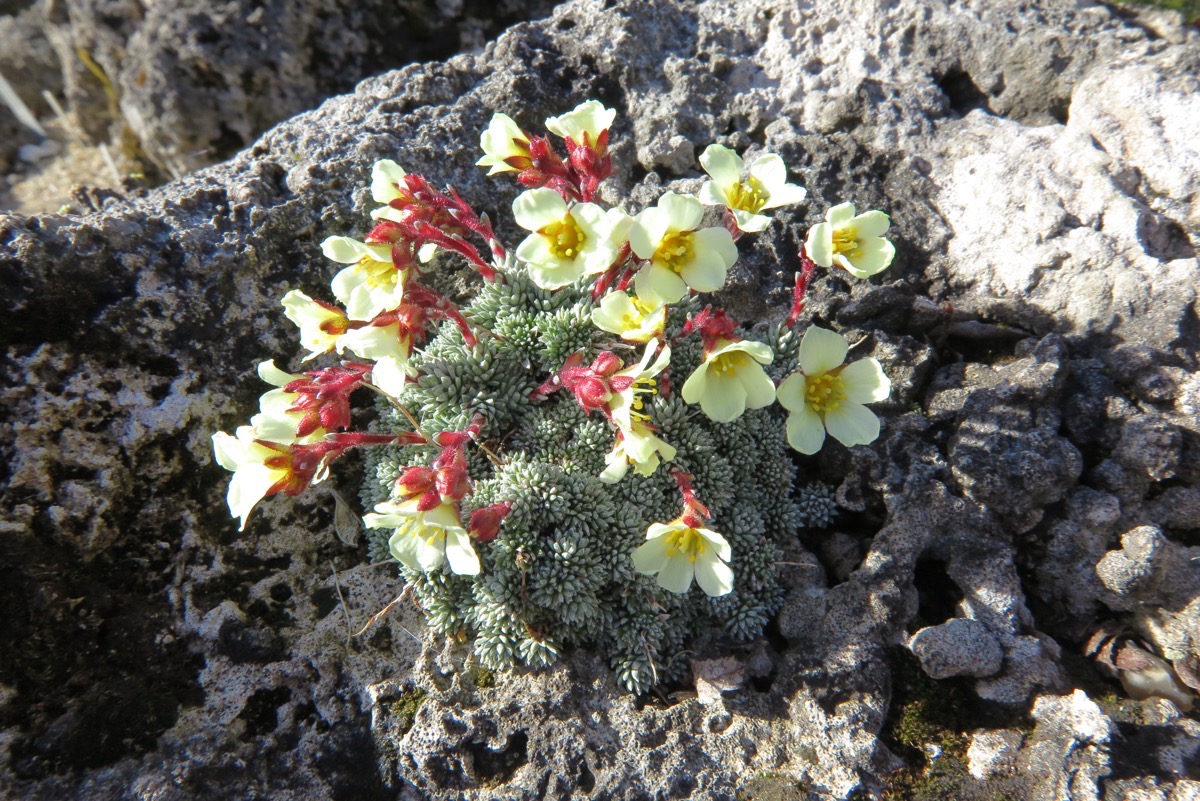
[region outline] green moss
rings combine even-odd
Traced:
[[[384,703],[383,707],[390,715],[396,719],[400,734],[406,733],[412,728],[417,714],[428,694],[423,688],[416,687],[407,690],[394,700]]]
[[[472,672],[472,679],[476,688],[481,689],[486,689],[496,687],[496,676],[495,671],[482,666],[476,665]]]
[[[884,801],[1017,801],[1030,796],[1025,779],[1016,776],[980,781],[971,776],[967,767],[966,754],[972,732],[980,727],[1029,729],[1029,721],[1023,717],[1005,714],[993,708],[982,706],[967,680],[934,681],[923,672],[914,656],[905,649],[897,649],[893,659],[893,694],[890,714],[880,738],[908,764],[888,777],[883,795]],[[929,756],[927,746],[934,746],[942,752],[935,759]]]
[[[1200,0],[1117,0],[1118,4],[1129,5],[1139,5],[1148,6],[1160,9],[1180,12],[1188,23],[1195,23],[1200,20]]]

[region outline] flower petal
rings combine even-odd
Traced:
[[[464,530],[457,531],[447,531],[445,555],[452,572],[459,575],[477,575],[481,568],[479,558],[472,546],[469,537]]]
[[[650,259],[654,254],[666,233],[669,221],[668,217],[661,209],[652,207],[644,210],[634,217],[628,233],[630,246],[634,253],[641,259]]]
[[[711,144],[702,153],[699,160],[705,172],[714,179],[722,191],[728,187],[741,181],[744,167],[743,159],[733,150],[718,144]]]
[[[421,542],[406,526],[400,526],[389,539],[389,550],[392,555],[407,567],[413,570],[423,570],[419,557]]]
[[[637,296],[649,305],[675,304],[687,294],[688,286],[680,276],[667,268],[657,264],[651,263],[641,268],[635,278],[635,289]]]
[[[805,395],[807,387],[806,378],[802,372],[796,372],[786,377],[776,389],[776,397],[781,406],[792,412],[798,411],[806,407]]]
[[[250,463],[239,466],[230,482],[227,493],[227,502],[232,516],[241,519],[239,531],[244,530],[250,514],[257,503],[262,500],[273,486],[285,475],[284,471],[269,468],[260,463]]]
[[[791,412],[788,417],[786,425],[787,439],[792,448],[805,455],[812,455],[819,451],[825,439],[825,426],[818,414],[806,404],[797,410]]]
[[[706,390],[700,400],[701,409],[713,421],[723,423],[731,422],[743,414],[746,408],[747,393],[741,382],[734,376],[708,375]]]
[[[695,566],[695,577],[698,584],[707,595],[717,597],[725,595],[732,591],[734,575],[732,569],[724,562],[714,557],[703,556],[698,559]]]
[[[657,207],[664,212],[667,218],[669,231],[689,231],[696,230],[702,220],[704,212],[703,206],[698,199],[690,195],[682,195],[672,192],[666,192],[659,199]]]
[[[371,188],[372,198],[376,203],[386,204],[398,196],[395,185],[401,182],[406,176],[406,172],[395,160],[385,159],[375,163],[372,170],[372,179]]]
[[[882,237],[888,230],[890,226],[890,217],[880,210],[871,210],[857,216],[851,221],[851,226],[857,232],[859,240],[868,237]]]
[[[686,403],[693,404],[697,403],[706,391],[707,383],[708,363],[703,363],[695,369],[685,382],[680,391],[683,399]]]
[[[802,338],[798,353],[798,360],[801,368],[807,376],[812,377],[823,375],[844,363],[848,347],[847,341],[841,335],[814,325],[809,327]]]
[[[517,224],[529,231],[536,231],[567,216],[568,210],[565,202],[562,197],[552,189],[542,187],[525,191],[513,201],[513,214]]]
[[[757,214],[738,209],[733,209],[733,214],[737,223],[739,230],[748,233],[756,233],[765,230],[771,222],[771,218],[765,215]]]
[[[669,591],[676,593],[684,593],[688,591],[691,585],[694,573],[694,566],[690,559],[683,555],[668,559],[665,565],[658,574],[658,584]]]
[[[726,280],[728,267],[720,254],[711,250],[703,250],[697,246],[695,257],[688,263],[682,267],[680,275],[683,281],[690,287],[699,292],[715,292],[723,287]],[[729,234],[722,229],[723,233]]]
[[[746,405],[747,409],[757,409],[770,405],[775,399],[776,390],[774,385],[761,366],[753,365],[738,372],[738,376],[747,394]]]
[[[880,427],[879,418],[862,404],[847,401],[826,413],[825,422],[828,433],[848,447],[873,442],[879,435]]]
[[[889,396],[891,384],[890,380],[883,371],[879,362],[871,357],[851,363],[840,373],[847,398],[850,402],[862,404],[883,401]]]
[[[805,244],[805,250],[808,257],[817,265],[827,268],[831,267],[833,263],[833,241],[832,237],[833,229],[829,223],[820,223],[810,228]]]
[[[859,247],[854,253],[853,258],[847,259],[849,265],[843,263],[841,258],[837,259],[842,266],[858,278],[867,278],[881,272],[889,266],[895,255],[894,245],[888,240],[877,237],[870,237],[859,241]]]
[[[748,173],[759,180],[773,197],[778,188],[787,183],[787,168],[782,158],[776,154],[767,153],[756,159],[752,164]]]
[[[738,251],[731,234],[724,228],[713,227],[697,231],[693,236],[693,246],[697,253],[706,252],[711,252],[717,255],[726,268],[730,267],[737,261]]]
[[[656,574],[664,568],[668,558],[667,553],[669,544],[666,536],[657,536],[649,540],[634,550],[631,556],[635,567],[639,572],[648,575]]]
[[[840,228],[851,222],[855,215],[855,207],[853,203],[846,202],[835,206],[828,210],[826,217],[828,223],[834,228]]]
[[[729,561],[732,555],[731,548],[728,542],[722,535],[715,531],[704,528],[698,528],[694,530],[705,539],[715,551],[718,557],[724,561]]]
[[[784,184],[780,187],[770,190],[771,194],[762,207],[762,210],[773,209],[782,206],[803,202],[807,196],[807,189],[793,184]]]
[[[710,180],[703,183],[697,194],[698,199],[705,205],[716,206],[728,206],[728,201],[725,195],[715,181]]]

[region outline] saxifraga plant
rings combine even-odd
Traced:
[[[375,226],[363,241],[331,236],[324,253],[344,266],[330,286],[340,306],[292,290],[282,301],[311,357],[348,351],[358,358],[300,375],[262,363],[259,376],[271,384],[249,426],[213,435],[217,460],[234,473],[227,500],[244,527],[256,502],[279,491],[294,495],[325,477],[329,462],[354,447],[368,447],[368,480],[362,494],[373,556],[392,555],[435,631],[448,634],[472,633],[477,660],[489,669],[550,666],[567,647],[603,648],[622,686],[639,693],[683,673],[689,640],[717,626],[741,641],[758,636],[783,601],[775,565],[806,516],[795,500],[793,450],[812,455],[830,435],[851,446],[877,437],[880,422],[863,404],[886,399],[890,384],[873,358],[846,364],[847,340],[817,326],[796,330],[814,268],[839,268],[863,278],[885,269],[893,257],[886,214],[841,204],[810,230],[800,257],[792,313],[760,342],[696,296],[722,288],[742,234],[762,231],[771,221],[762,211],[804,200],[778,156],[760,154],[747,171],[735,152],[712,144],[700,158],[710,179],[695,197],[667,193],[635,216],[595,203],[596,188],[612,171],[606,147],[615,112],[591,100],[546,124],[565,144],[567,158],[557,155],[549,136],[530,136],[504,114],[496,114],[481,140],[489,173],[513,172],[527,189],[513,204],[514,217],[530,233],[512,254],[498,241],[490,223],[452,190],[443,192],[389,160],[376,164],[372,178]],[[435,290],[433,268],[451,254],[463,257],[484,281],[461,308]],[[350,394],[362,387],[378,392],[378,424],[369,432],[350,431]],[[721,224],[704,227],[705,205],[723,208]],[[487,258],[468,239],[473,234],[487,243]]]

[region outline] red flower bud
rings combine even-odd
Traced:
[[[498,535],[500,527],[504,518],[511,511],[512,503],[505,501],[479,509],[472,513],[467,527],[470,534],[478,541],[482,543],[490,542]]]
[[[575,385],[574,392],[581,405],[588,410],[601,408],[606,404],[611,394],[607,383],[598,378],[584,378]]]
[[[608,351],[604,351],[598,355],[591,365],[591,369],[599,375],[607,377],[612,375],[619,371],[623,365],[622,360],[615,354]]]

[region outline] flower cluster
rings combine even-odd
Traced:
[[[330,461],[363,445],[382,489],[364,523],[380,533],[439,630],[474,629],[484,664],[548,664],[566,641],[588,641],[588,626],[611,626],[615,665],[626,686],[642,689],[690,629],[650,623],[672,607],[692,627],[706,615],[723,617],[730,632],[753,637],[779,601],[772,556],[799,524],[783,442],[803,454],[817,453],[828,434],[849,447],[877,438],[880,422],[863,404],[885,400],[891,387],[877,360],[845,361],[850,346],[839,334],[813,326],[794,333],[815,267],[838,268],[862,279],[886,268],[893,257],[886,214],[839,205],[809,231],[800,259],[792,315],[765,342],[748,339],[738,323],[696,296],[721,290],[738,256],[738,241],[771,225],[767,211],[805,201],[779,155],[761,154],[748,165],[731,149],[711,144],[699,159],[709,177],[696,196],[668,192],[637,213],[601,205],[596,194],[612,170],[608,146],[617,112],[590,101],[545,122],[548,135],[532,135],[505,114],[495,114],[480,140],[488,175],[511,173],[525,189],[512,204],[513,218],[528,235],[510,253],[489,223],[452,189],[440,189],[392,161],[380,161],[371,172],[372,227],[362,239],[330,236],[321,251],[338,266],[326,301],[292,289],[281,300],[309,360],[332,354],[346,358],[334,366],[291,375],[264,361],[258,373],[270,386],[248,426],[212,436],[217,462],[234,472],[227,503],[243,527],[256,503],[275,493],[297,494],[326,476]],[[351,394],[372,389],[387,434],[351,431]],[[444,265],[454,257],[479,275],[474,299],[461,307],[452,301]],[[670,495],[678,493],[683,511],[670,521]]]

